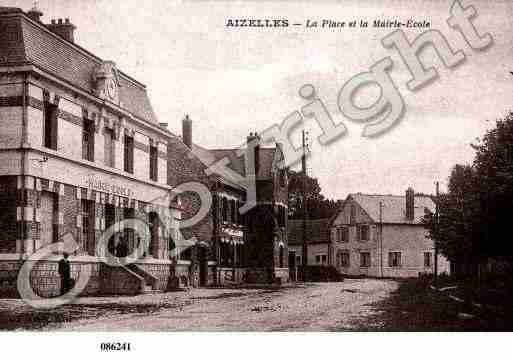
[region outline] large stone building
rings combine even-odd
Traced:
[[[190,262],[194,271],[199,273],[192,276],[199,279],[199,284],[216,285],[245,282],[249,283],[283,281],[288,280],[288,266],[286,261],[287,247],[288,188],[287,171],[278,167],[283,155],[280,146],[264,147],[259,145],[259,137],[255,134],[248,135],[246,148],[207,149],[194,143],[192,139],[192,120],[187,116],[183,121],[183,138],[174,138],[168,147],[175,156],[170,156],[168,168],[170,183],[177,186],[189,182],[201,182],[211,191],[213,201],[211,209],[200,222],[189,228],[180,229],[187,239],[196,237],[197,245],[181,253],[181,258]],[[239,210],[247,201],[247,192],[242,180],[255,175],[256,205],[242,215]],[[199,211],[201,203],[195,193],[187,193],[181,196],[181,202],[185,212],[184,219]],[[227,167],[235,176],[225,175],[210,169],[225,160]],[[246,161],[246,152],[248,148],[254,149],[254,166],[250,166]]]
[[[35,8],[25,14],[21,9],[0,7],[0,215],[0,295],[16,295],[16,281],[20,268],[36,252],[69,236],[78,243],[71,256],[73,278],[79,278],[81,273],[90,272],[91,277],[83,294],[132,294],[150,290],[164,290],[177,285],[213,285],[242,282],[267,282],[288,279],[287,263],[283,258],[287,251],[287,172],[277,166],[283,155],[278,145],[272,148],[254,147],[256,165],[251,169],[236,149],[208,150],[192,143],[192,122],[185,118],[182,138],[174,135],[155,116],[144,85],[119,70],[114,62],[101,59],[73,42],[75,27],[68,19],[42,23],[40,11]],[[52,255],[38,262],[31,274],[32,287],[40,296],[55,296],[61,291],[57,265],[60,255]],[[208,167],[227,156],[231,170],[243,177],[254,174],[256,179],[257,205],[242,217],[237,209],[246,202],[246,191],[243,185],[232,178],[209,172]],[[179,219],[192,217],[202,205],[194,193],[186,192],[176,196],[174,188],[186,182],[201,182],[212,194],[213,202],[202,219],[190,228],[178,225]],[[129,265],[114,267],[106,263],[105,250],[132,253],[142,242],[147,244],[141,257]],[[145,238],[119,222],[125,219],[136,219],[148,224],[149,230]],[[98,251],[98,243],[110,230],[114,232],[106,248]],[[258,137],[253,135],[249,141],[258,142]]]
[[[434,273],[434,251],[433,242],[427,236],[427,231],[422,224],[421,220],[427,211],[434,213],[435,205],[430,197],[422,195],[415,195],[413,189],[409,188],[404,196],[384,195],[350,194],[345,201],[343,206],[331,224],[331,244],[329,254],[331,261],[341,273],[349,275],[362,275],[376,277],[415,277],[422,273]],[[449,273],[450,269],[449,262],[442,256],[438,256],[438,273]]]
[[[1,7],[0,12],[0,229],[0,293],[15,294],[17,273],[21,265],[37,250],[60,240],[67,233],[79,244],[71,257],[73,277],[77,277],[86,269],[92,272],[85,294],[108,293],[136,293],[147,289],[162,290],[167,288],[173,273],[173,263],[168,254],[169,242],[165,231],[180,215],[180,210],[170,200],[171,187],[168,183],[168,143],[173,135],[158,123],[148,98],[145,86],[118,69],[114,62],[103,60],[74,43],[75,26],[67,19],[44,24],[37,8],[25,13],[21,9]],[[105,264],[100,254],[95,249],[101,235],[110,227],[126,218],[138,218],[150,225],[150,238],[140,238],[130,229],[117,227],[109,246],[117,247],[121,236],[128,253],[143,240],[149,240],[149,247],[143,257],[127,267],[112,267]],[[59,293],[58,256],[50,256],[36,266],[31,274],[32,285],[39,295],[52,296]]]

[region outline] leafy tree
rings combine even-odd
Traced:
[[[305,186],[307,209],[307,214],[309,219],[315,219],[328,218],[334,215],[340,207],[343,201],[339,200],[327,199],[321,194],[321,188],[317,178],[306,176],[305,181]],[[289,176],[289,213],[291,219],[302,219],[302,192],[303,174],[300,172],[290,171]]]
[[[513,114],[511,111],[507,116],[497,121],[496,126],[488,131],[478,143],[472,146],[477,151],[472,165],[456,165],[451,172],[449,179],[448,192],[440,196],[438,203],[439,211],[439,226],[435,226],[433,215],[429,213],[424,220],[425,224],[429,231],[429,236],[436,242],[440,252],[460,265],[465,272],[471,271],[475,273],[479,263],[482,259],[493,258],[513,262],[513,246],[508,236],[513,210]]]
[[[463,271],[472,272],[476,269],[480,254],[481,234],[476,229],[480,228],[480,208],[477,177],[475,169],[469,165],[455,165],[449,178],[448,193],[441,194],[438,199],[438,227],[436,223],[434,213],[427,213],[424,219],[424,224],[429,230],[428,235],[436,244],[440,253],[452,261],[460,264]]]
[[[510,228],[511,218],[513,211],[513,111],[506,116],[496,122],[496,127],[488,131],[478,144],[473,146],[476,150],[476,156],[474,160],[474,165],[479,182],[479,201],[481,209],[482,222],[480,227],[482,243],[480,247],[483,256],[513,261],[513,248],[507,234]]]

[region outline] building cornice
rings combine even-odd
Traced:
[[[59,152],[44,148],[32,147],[25,148],[24,146],[19,148],[1,148],[0,153],[6,151],[17,151],[26,150],[36,152],[46,156],[52,157],[61,160],[69,162],[82,166],[88,167],[92,169],[100,171],[110,175],[114,175],[125,179],[139,182],[149,186],[158,187],[164,190],[173,191],[174,188],[166,184],[150,181],[144,180],[135,176],[129,174],[119,169],[103,166],[96,163],[80,159],[69,158],[64,156]],[[28,175],[34,175],[33,173]]]

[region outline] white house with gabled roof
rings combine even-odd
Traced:
[[[427,236],[427,231],[422,224],[421,220],[427,212],[434,212],[435,204],[429,196],[421,195],[415,195],[413,189],[409,188],[405,196],[370,194],[350,194],[336,217],[332,223],[330,235],[332,246],[332,262],[342,274],[357,276],[361,275],[375,277],[415,277],[422,273],[434,273],[434,249],[433,242]],[[438,255],[438,273],[450,272],[450,263],[443,256]]]

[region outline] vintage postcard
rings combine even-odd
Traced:
[[[0,328],[5,334],[35,332],[57,334],[33,350],[51,351],[61,335],[76,344],[91,333],[105,333],[92,341],[93,352],[134,352],[144,344],[131,334],[151,331],[164,341],[180,332],[337,332],[337,340],[348,340],[348,332],[450,332],[513,331],[513,247],[508,236],[513,206],[513,0],[326,0],[322,1],[88,0],[2,0],[0,7]]]

